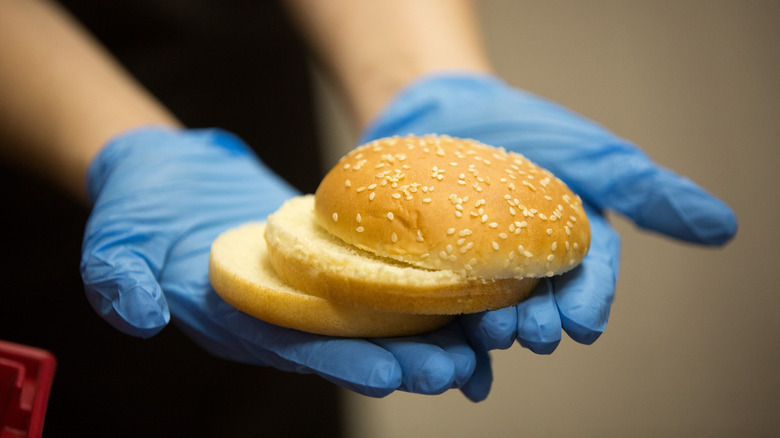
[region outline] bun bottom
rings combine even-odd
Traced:
[[[211,284],[220,297],[240,311],[272,324],[316,334],[346,337],[387,337],[413,335],[434,330],[450,322],[454,317],[445,315],[424,315],[371,310],[338,303],[302,292],[284,283],[277,275],[269,260],[267,248],[264,238],[265,223],[258,222],[245,224],[222,233],[212,244],[210,256],[209,273]]]

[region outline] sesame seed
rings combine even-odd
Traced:
[[[439,256],[441,259],[445,259],[446,261],[447,257],[447,253],[445,251],[441,251],[439,254]]]
[[[392,221],[394,218],[394,214],[392,212],[388,212],[386,215],[388,219]]]
[[[358,213],[356,216],[356,221],[357,223],[361,223],[361,219],[362,219],[360,214]]]
[[[576,242],[574,242],[573,246],[574,250],[578,250],[579,248],[579,244]]]
[[[391,197],[395,199],[399,199],[401,198],[401,194],[399,193],[394,193],[390,196],[393,196]]]
[[[543,220],[547,220],[548,218],[545,214],[541,213],[540,214],[539,212],[538,217]]]
[[[548,255],[547,260],[547,261],[552,262],[554,260],[554,256],[555,255],[552,254]]]
[[[377,185],[376,183],[373,183],[367,187],[370,191],[371,190],[375,189]]]
[[[453,252],[453,246],[450,244],[448,244],[446,248],[446,251],[448,254]]]
[[[369,199],[370,201],[373,200],[376,194],[375,192],[371,192],[369,195]]]
[[[468,236],[472,234],[472,231],[468,229],[463,229],[457,234],[462,237],[464,236]]]
[[[416,240],[423,243],[424,239],[422,235],[421,230],[418,229],[417,231],[417,235]]]
[[[523,255],[528,258],[533,257],[533,253],[530,253],[532,252],[525,250],[527,251],[524,251]]]
[[[454,229],[456,228],[450,228],[447,230],[447,234],[450,235],[454,234],[456,230]]]
[[[345,182],[345,186],[349,188],[350,186],[351,188],[351,183],[349,179],[346,179]]]
[[[462,213],[459,211],[455,211],[455,213],[456,217],[460,217],[458,218],[462,217]]]
[[[488,220],[489,219],[487,214],[484,214],[481,219],[482,223],[486,223]]]
[[[364,231],[364,227],[360,226],[356,228],[356,230],[358,233],[362,233]]]
[[[428,204],[426,203],[431,203],[432,201],[432,199],[430,198],[424,198],[422,201],[422,202]]]
[[[456,243],[458,246],[462,246],[465,242],[466,240],[465,238],[461,238],[457,240]]]
[[[507,239],[508,237],[509,236],[505,233],[500,233],[499,236],[501,239]]]
[[[552,229],[550,228],[549,227],[546,231],[548,235],[552,235]]]
[[[544,274],[546,275],[544,276],[551,277],[555,275],[553,271],[548,271]]]
[[[557,242],[553,242],[551,247],[552,251],[556,251],[557,250],[557,246],[558,246]]]
[[[391,241],[394,243],[396,243],[398,239],[397,235],[394,231],[391,235]]]
[[[499,250],[499,248],[500,248],[498,243],[494,241],[492,241],[492,246],[494,250]]]
[[[332,215],[332,218],[334,222],[337,222],[338,220],[338,215],[335,211]]]
[[[490,228],[497,228],[498,225],[497,222],[492,222],[488,224]]]
[[[565,242],[565,246],[566,250],[569,250],[570,248],[570,244],[568,240],[566,241]]]

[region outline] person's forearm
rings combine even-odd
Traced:
[[[2,157],[47,177],[82,200],[85,194],[84,182],[86,170],[92,158],[110,137],[127,129],[148,124],[178,125],[177,119],[150,96],[66,13],[57,6],[44,0],[0,0],[0,153]]]
[[[289,8],[322,62],[346,97],[351,110],[359,126],[365,126],[400,88],[423,74],[447,70],[490,71],[490,66],[484,51],[472,4],[466,0],[326,0],[286,0]]]

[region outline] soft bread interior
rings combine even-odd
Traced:
[[[212,244],[209,271],[211,283],[217,293],[228,303],[248,314],[272,324],[323,335],[353,337],[375,337],[402,336],[430,331],[445,325],[453,317],[442,315],[420,315],[367,310],[343,304],[301,292],[283,282],[277,275],[269,260],[264,236],[265,223],[249,223],[222,233]]]
[[[313,213],[314,196],[307,195],[291,199],[269,217],[265,234],[271,264],[282,281],[309,294],[348,304],[379,310],[428,314],[453,314],[470,313],[501,308],[515,304],[527,296],[539,279],[507,279],[491,280],[469,279],[451,270],[427,270],[380,257],[354,247],[331,235],[318,225]]]

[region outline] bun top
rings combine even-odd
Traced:
[[[483,144],[475,140],[430,135],[383,138],[358,147],[345,156],[324,178],[315,194],[315,215],[319,224],[330,233],[350,244],[373,253],[424,268],[453,270],[466,277],[489,279],[553,276],[571,269],[583,259],[590,245],[590,227],[580,199],[558,178],[519,154]]]

